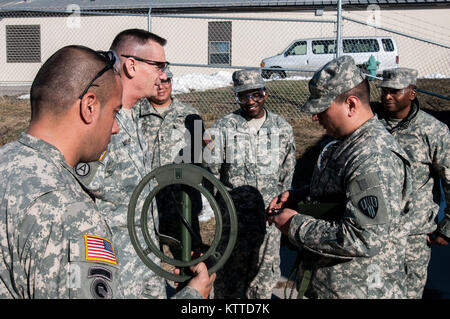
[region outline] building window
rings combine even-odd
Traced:
[[[7,63],[37,63],[41,62],[41,42],[40,25],[6,25],[6,43]]]
[[[231,65],[231,22],[208,22],[208,64],[213,65]]]

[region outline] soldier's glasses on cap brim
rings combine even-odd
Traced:
[[[89,88],[94,85],[93,83],[106,72],[111,69],[120,76],[120,62],[118,57],[116,53],[115,52],[110,50],[111,51],[97,51],[97,53],[101,54],[106,60],[106,66],[96,74],[96,76],[91,80],[82,93],[79,97],[79,99],[82,99],[84,95],[88,92]]]
[[[150,60],[135,56],[131,55],[122,55],[124,54],[120,55],[126,58],[132,58],[138,61],[146,63],[150,65],[152,65],[156,66],[159,70],[160,72],[165,73],[167,69],[170,64],[170,62],[164,61],[166,62]]]
[[[266,97],[266,92],[264,88],[262,88],[258,90],[258,91],[250,93],[245,94],[241,93],[235,93],[235,96],[237,103],[241,104],[245,104],[249,102],[250,100],[250,98],[255,102],[257,103],[264,99],[265,95]]]

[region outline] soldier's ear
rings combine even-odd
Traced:
[[[410,88],[412,89],[409,91],[409,98],[412,102],[416,97],[417,95],[417,91],[415,86],[411,86]]]
[[[88,91],[83,97],[81,100],[80,105],[80,116],[84,123],[89,124],[90,124],[94,121],[95,117],[99,111],[100,105],[99,101],[95,93],[90,91]]]
[[[350,117],[354,116],[361,102],[360,102],[359,98],[353,95],[351,95],[346,99],[345,104],[347,108],[349,118]]]
[[[136,72],[136,61],[133,59],[128,58],[127,60],[126,58],[123,68],[123,70],[126,76],[130,77],[128,78],[132,78],[135,76]]]

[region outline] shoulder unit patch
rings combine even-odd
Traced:
[[[377,213],[378,209],[378,200],[376,196],[370,195],[371,196],[366,196],[360,199],[358,203],[358,205],[362,212],[367,216],[373,219],[374,219]]]

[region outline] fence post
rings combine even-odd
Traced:
[[[148,29],[147,31],[151,32],[151,7],[149,7],[148,14]]]
[[[339,58],[341,54],[342,38],[341,32],[342,24],[342,0],[338,0],[337,3],[337,30],[336,47],[336,51],[335,49],[336,55],[336,59],[338,56]]]

